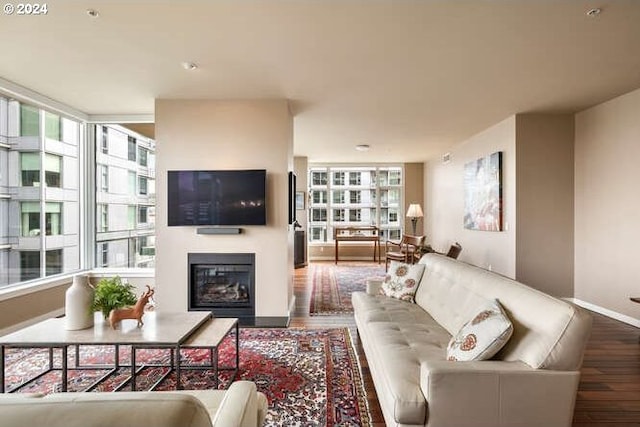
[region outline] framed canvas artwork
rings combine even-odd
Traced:
[[[464,171],[464,227],[471,230],[494,231],[502,231],[502,152],[496,152],[465,164]]]

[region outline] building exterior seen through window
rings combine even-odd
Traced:
[[[155,141],[133,133],[123,127],[115,125],[100,125],[95,127],[96,146],[100,145],[101,149],[96,151],[96,182],[101,184],[96,186],[96,236],[95,263],[97,267],[138,268],[153,268],[155,259]]]
[[[155,256],[155,142],[123,127],[115,125],[92,125],[4,96],[0,92],[0,287],[72,272],[80,270],[84,251],[95,261],[95,267],[121,267],[132,268],[153,267]],[[84,144],[95,144],[95,178],[90,180],[80,175],[88,150],[83,150]],[[95,234],[95,246],[86,250],[82,243],[90,240],[81,227],[81,216],[86,212],[95,212],[95,228],[86,232]],[[95,206],[88,205],[87,198],[81,196],[82,183],[95,182],[93,188],[86,190],[95,192]],[[85,135],[93,135],[94,141]]]
[[[0,287],[74,271],[80,269],[80,160],[80,146],[83,140],[84,123],[0,95]]]
[[[310,243],[332,242],[334,226],[353,226],[374,225],[380,228],[381,239],[399,239],[401,235],[401,216],[403,187],[402,168],[394,166],[321,166],[311,165],[309,169],[309,210],[308,239]]]

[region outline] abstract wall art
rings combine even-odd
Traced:
[[[496,152],[465,164],[464,171],[464,189],[465,193],[464,210],[464,227],[471,230],[494,231],[502,231],[502,152]]]

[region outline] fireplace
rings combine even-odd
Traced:
[[[188,258],[189,285],[188,290],[188,311],[212,311],[216,317],[238,317],[242,323],[251,323],[255,317],[255,254],[251,253],[189,253]]]

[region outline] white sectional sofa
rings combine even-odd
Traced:
[[[419,261],[426,266],[415,295],[415,304],[378,294],[381,281],[369,281],[367,292],[355,292],[352,297],[357,327],[387,426],[469,427],[562,427],[571,425],[583,354],[591,327],[591,317],[586,311],[500,275],[436,254],[427,254]],[[497,298],[513,325],[513,334],[501,351],[490,360],[478,361],[448,361],[446,356],[448,343],[464,324],[474,317],[486,301]]]
[[[58,393],[46,395],[34,394],[0,394],[0,424],[4,427],[22,427],[29,426],[52,427],[144,427],[148,426],[159,427],[258,427],[262,425],[266,416],[267,400],[263,393],[257,392],[255,383],[246,381],[237,381],[232,384],[228,390],[166,391],[152,392],[80,393]]]

